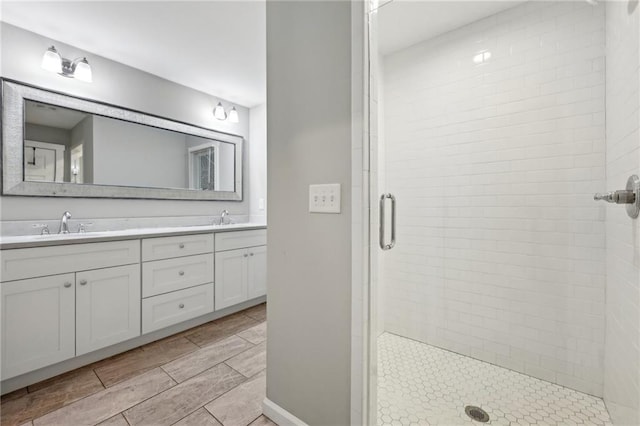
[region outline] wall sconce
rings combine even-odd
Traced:
[[[232,107],[231,111],[229,113],[228,117],[230,122],[234,123],[238,123],[239,121],[239,116],[237,111],[235,107]]]
[[[239,116],[237,111],[235,107],[231,107],[233,108],[227,113],[220,101],[217,105],[213,110],[213,114],[215,118],[222,121],[228,118],[230,122],[235,123],[239,123]]]
[[[74,59],[73,61],[62,57],[53,45],[44,52],[41,66],[45,70],[56,73],[65,77],[78,79],[78,80],[86,82],[92,82],[92,71],[90,65],[85,57]]]

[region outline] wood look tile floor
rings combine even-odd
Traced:
[[[64,426],[99,425],[104,426],[169,425],[192,426],[272,426],[276,425],[262,414],[261,406],[266,390],[266,303],[240,312],[55,377],[2,396],[0,407],[0,426],[39,426],[49,425]]]

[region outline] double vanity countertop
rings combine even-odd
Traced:
[[[87,243],[155,237],[170,236],[205,233],[211,233],[259,229],[265,229],[267,225],[256,223],[237,223],[239,224],[216,225],[186,226],[142,228],[107,231],[101,231],[81,233],[37,235],[8,236],[0,237],[0,250],[26,248],[61,245],[83,243]]]

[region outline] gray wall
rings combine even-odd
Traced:
[[[136,123],[128,123],[123,121],[99,116],[94,117],[93,132],[94,183],[108,185],[125,185],[149,187],[178,188],[188,188],[187,171],[187,151],[185,134],[167,131],[148,126],[142,126]]]
[[[44,88],[117,105],[221,131],[237,134],[249,140],[249,109],[237,106],[240,123],[221,122],[212,117],[212,111],[219,99],[128,66],[127,66],[2,22],[0,26],[1,36],[1,76]],[[76,218],[146,217],[165,216],[217,215],[224,207],[235,215],[249,215],[250,185],[244,185],[244,201],[236,202],[87,199],[27,197],[0,197],[2,220],[38,220],[58,218],[65,210],[71,211]],[[91,84],[64,78],[44,70],[40,66],[43,53],[52,43],[66,57],[87,56],[92,66],[94,80]],[[249,171],[245,166],[243,181],[249,183]],[[248,156],[245,149],[245,163]]]
[[[351,255],[351,2],[269,2],[267,6],[267,130],[269,143],[267,149],[269,209],[268,299],[267,398],[310,425],[348,425],[350,420]],[[342,214],[309,214],[308,209],[308,185],[317,183],[342,183]]]

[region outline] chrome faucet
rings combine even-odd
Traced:
[[[66,211],[65,211],[62,216],[59,229],[58,234],[68,234],[69,232],[68,224],[68,220],[72,217],[70,212]]]
[[[221,213],[220,218],[220,224],[223,225],[225,224],[225,217],[229,216],[229,214],[228,210],[224,209]]]

